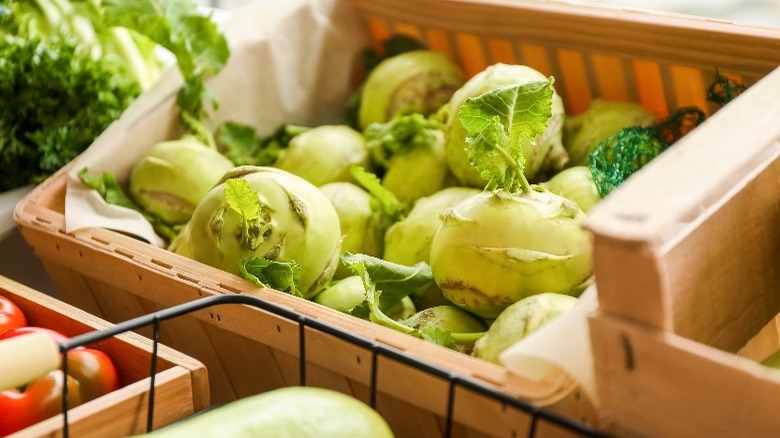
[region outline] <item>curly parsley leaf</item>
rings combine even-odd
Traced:
[[[27,184],[39,183],[80,154],[116,119],[141,91],[138,84],[128,79],[119,66],[98,61],[69,41],[59,36],[51,36],[44,44],[40,38],[20,38],[5,36],[0,41],[0,131],[0,192]]]

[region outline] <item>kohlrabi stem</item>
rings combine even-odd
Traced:
[[[524,166],[518,161],[503,147],[497,145],[496,148],[510,164],[510,167],[518,178],[510,180],[508,187],[502,187],[512,193],[522,192],[520,193],[525,194],[532,192],[532,189],[524,174]]]

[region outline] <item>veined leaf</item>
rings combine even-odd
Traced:
[[[537,137],[544,133],[552,113],[553,80],[551,76],[547,81],[538,81],[498,88],[466,100],[460,110],[459,117],[467,133],[467,153],[472,164],[488,182],[486,189],[490,190],[503,188],[511,192],[528,191],[530,187],[523,173],[524,162],[523,147],[527,142],[535,142]]]
[[[301,271],[300,264],[295,261],[288,262],[271,260],[263,258],[255,257],[256,258],[242,259],[240,266],[240,271],[241,277],[259,286],[270,288],[302,298],[304,297],[300,291]]]
[[[381,292],[385,300],[399,300],[407,296],[413,291],[427,285],[434,280],[430,266],[423,261],[412,266],[407,266],[390,262],[385,260],[364,254],[356,254],[346,253],[341,256],[341,262],[350,267],[359,265],[372,282]]]

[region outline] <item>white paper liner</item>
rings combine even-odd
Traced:
[[[533,380],[541,380],[554,364],[565,371],[578,381],[583,392],[597,405],[598,403],[588,322],[589,315],[598,307],[597,292],[595,287],[591,286],[583,292],[578,302],[572,309],[546,324],[504,351],[498,358],[511,372]]]

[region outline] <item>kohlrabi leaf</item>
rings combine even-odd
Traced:
[[[231,121],[227,121],[220,124],[218,136],[218,145],[221,152],[236,165],[272,166],[278,159],[282,151],[287,148],[292,138],[310,129],[309,127],[290,124],[285,124],[276,129],[272,134],[264,137],[257,134],[255,128],[251,126]]]
[[[240,276],[261,287],[271,288],[279,291],[288,293],[295,296],[304,298],[300,291],[301,273],[301,265],[294,261],[288,262],[270,260],[263,258],[256,257],[254,258],[243,259],[240,265]]]
[[[361,304],[353,308],[349,313],[350,315],[366,320],[370,320],[370,314],[371,314],[369,302],[364,300]]]
[[[117,205],[137,211],[150,223],[156,233],[167,240],[172,241],[178,234],[176,230],[163,222],[160,218],[146,211],[129,196],[124,191],[118,183],[114,175],[109,172],[103,172],[97,177],[90,174],[87,168],[84,168],[78,172],[79,179],[85,184],[98,192],[108,204]]]
[[[384,299],[391,300],[399,300],[416,290],[433,282],[433,276],[430,266],[423,261],[412,266],[407,266],[387,261],[370,255],[345,253],[341,257],[341,262],[350,267],[357,264],[362,265],[376,288],[381,291]]]
[[[226,64],[230,51],[226,40],[210,17],[202,14],[192,0],[102,0],[105,20],[109,25],[125,27],[138,32],[170,51],[176,58],[184,83],[178,94],[177,99],[183,121],[189,130],[205,143],[213,147],[216,143],[205,125],[208,118],[204,102],[209,102],[214,108],[218,108],[218,101],[205,84],[205,80],[219,72]]]
[[[488,181],[487,190],[502,188],[510,192],[531,191],[523,172],[525,159],[523,155],[524,144],[535,142],[537,137],[544,133],[552,114],[553,78],[551,77],[546,81],[538,81],[498,88],[466,100],[460,109],[459,118],[467,133],[467,154],[472,164],[484,179]]]
[[[220,126],[218,132],[218,146],[221,152],[236,165],[243,165],[254,164],[254,156],[260,150],[261,144],[261,138],[256,134],[256,130],[251,126],[231,121],[225,121]],[[261,164],[262,165],[270,165],[274,162]]]
[[[407,334],[415,334],[416,330],[394,320],[383,313],[381,309],[381,301],[382,291],[378,290],[370,275],[366,265],[366,259],[359,255],[355,255],[347,253],[341,256],[341,260],[349,269],[354,274],[359,276],[363,283],[366,294],[366,304],[368,308],[369,315],[369,320],[377,324],[382,325]]]
[[[362,166],[353,166],[351,169],[351,175],[357,182],[361,186],[372,196],[372,200],[376,201],[376,209],[381,211],[389,220],[390,223],[400,220],[405,213],[405,208],[392,192],[383,186],[377,175],[364,169]]]
[[[434,130],[442,130],[444,125],[439,121],[432,118],[427,118],[423,114],[401,111],[391,120],[385,123],[372,123],[363,132],[375,163],[381,168],[386,169],[389,165],[389,160],[393,155],[406,153],[417,148],[429,147],[433,143],[437,142],[439,137],[435,134]]]
[[[262,233],[259,228],[258,219],[261,218],[262,206],[257,193],[246,180],[239,178],[230,178],[225,181],[225,199],[228,207],[239,215],[242,220],[242,243],[245,248],[254,249],[258,244],[257,239],[262,239]],[[257,232],[251,232],[249,231],[257,228]]]
[[[420,330],[420,336],[423,340],[452,349],[457,349],[457,342],[450,331],[440,326],[429,326]]]

